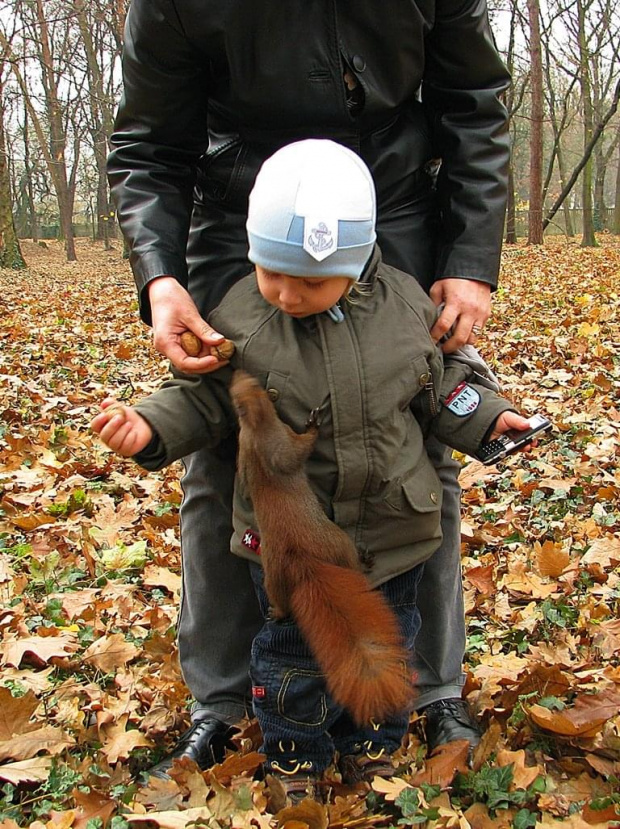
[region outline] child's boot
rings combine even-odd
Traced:
[[[280,809],[284,806],[296,805],[307,797],[322,803],[320,784],[322,774],[316,771],[312,762],[308,761],[294,761],[282,762],[271,760],[264,764],[264,773],[275,800],[279,801],[284,797],[287,801],[281,804],[277,802]],[[274,778],[277,782],[275,786],[271,784]]]
[[[342,782],[348,785],[354,785],[361,782],[370,784],[376,776],[386,779],[393,777],[396,772],[391,755],[383,748],[379,748],[369,742],[363,744],[358,752],[341,755],[338,762],[338,768],[342,777]]]

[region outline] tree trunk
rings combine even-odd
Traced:
[[[510,244],[517,244],[515,181],[512,153],[508,173],[508,184],[505,233],[505,243]],[[514,69],[515,30],[516,22],[516,8],[513,4],[511,11],[510,26],[510,32],[506,63],[508,70],[512,77]],[[513,127],[512,119],[515,111],[515,85],[511,83],[506,93],[506,105],[509,115],[509,120],[511,132]]]
[[[616,173],[615,194],[615,203],[613,219],[612,232],[617,235],[620,235],[620,146],[619,144],[618,159],[618,164]]]
[[[96,205],[97,225],[96,238],[104,241],[105,250],[110,249],[110,220],[111,208],[107,180],[107,141],[111,134],[113,126],[113,107],[105,93],[103,75],[93,37],[93,20],[87,15],[92,3],[87,6],[84,0],[73,0],[73,5],[86,57],[89,94],[88,99],[91,123],[91,134],[98,178],[96,193]],[[115,11],[119,14],[123,8],[116,3]]]
[[[613,99],[609,108],[603,118],[594,131],[591,139],[585,148],[581,159],[574,169],[565,186],[547,215],[543,223],[544,229],[551,222],[557,211],[562,205],[575,184],[581,172],[584,168],[591,157],[592,152],[597,142],[600,138],[608,122],[615,114],[618,109],[620,101],[620,80],[616,85]]]
[[[24,146],[24,165],[26,181],[25,192],[27,196],[30,233],[31,238],[33,242],[39,241],[39,226],[38,217],[35,205],[33,182],[33,172],[31,163],[30,148],[29,116],[26,104],[24,107],[24,126],[23,130]]]
[[[21,269],[26,267],[22,254],[16,232],[13,217],[10,179],[6,146],[4,96],[2,77],[4,67],[0,65],[0,268]]]
[[[600,148],[600,141],[594,153],[595,170],[594,174],[593,207],[593,224],[595,232],[604,230],[604,218],[606,211],[604,188],[605,180],[605,164],[603,154]]]
[[[574,237],[575,233],[571,211],[567,202],[564,202],[563,209],[565,224],[565,232],[568,237]],[[559,146],[557,155],[559,174],[561,187],[564,188],[567,179],[566,172],[566,167],[563,150],[561,146]]]
[[[540,37],[540,15],[539,0],[528,0],[527,4],[529,18],[530,40],[530,58],[531,64],[530,77],[531,99],[530,144],[530,190],[528,228],[528,244],[542,244],[543,238],[542,165],[543,158],[543,83],[541,42]]]
[[[586,31],[585,8],[582,0],[577,1],[579,35],[580,79],[583,106],[584,150],[587,148],[593,137],[593,121],[594,117],[589,65],[588,46]],[[583,230],[581,247],[596,247],[592,199],[592,185],[593,177],[591,152],[583,168],[582,181],[582,204]]]
[[[63,107],[58,95],[58,88],[63,76],[63,69],[54,65],[50,37],[42,0],[35,0],[32,10],[35,15],[36,41],[42,73],[41,77],[47,117],[47,122],[44,126],[28,95],[28,87],[16,61],[11,66],[25,100],[31,120],[53,184],[59,210],[61,233],[65,243],[65,248],[68,261],[76,261],[75,243],[72,220],[73,214],[73,196],[69,185],[65,152],[66,134],[63,117]],[[7,46],[7,40],[0,31],[0,45]]]
[[[506,225],[505,242],[508,244],[517,244],[516,213],[516,208],[514,176],[512,163],[509,168],[508,183],[508,194],[506,220]]]

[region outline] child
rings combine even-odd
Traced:
[[[306,465],[309,480],[326,514],[352,538],[371,584],[383,594],[397,615],[405,645],[411,653],[419,624],[415,593],[424,563],[440,545],[441,486],[423,445],[430,433],[457,449],[472,454],[485,442],[512,428],[527,429],[527,422],[491,389],[484,377],[484,364],[443,355],[429,335],[438,311],[413,278],[383,264],[375,242],[375,192],[369,170],[355,153],[328,140],[308,140],[285,146],[263,164],[250,197],[248,218],[249,256],[256,270],[234,286],[208,320],[212,326],[237,345],[229,365],[210,375],[176,377],[135,406],[108,415],[109,399],[91,425],[110,448],[156,470],[206,445],[214,446],[237,428],[228,388],[233,368],[243,368],[265,388],[281,419],[298,432],[303,432],[310,413],[318,411],[318,437]],[[249,559],[266,624],[254,641],[251,664],[255,711],[263,733],[266,771],[281,778],[292,798],[305,791],[336,757],[345,782],[370,781],[374,775],[394,773],[390,759],[407,730],[410,711],[360,727],[329,697],[323,677],[293,621],[269,619],[268,601],[262,583],[257,529],[250,503],[236,482],[231,552]]]

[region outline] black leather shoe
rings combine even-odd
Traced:
[[[195,722],[187,731],[183,733],[174,749],[161,761],[146,771],[145,774],[167,780],[175,758],[187,757],[196,762],[202,771],[224,760],[226,748],[236,749],[230,738],[239,730],[215,718],[205,718]]]
[[[479,744],[482,734],[482,730],[473,716],[466,701],[459,698],[451,698],[434,702],[424,708],[422,713],[426,716],[425,730],[429,753],[439,746],[457,740],[468,740],[472,749]]]

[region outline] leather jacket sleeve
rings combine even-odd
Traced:
[[[458,277],[481,280],[495,286],[499,268],[507,192],[508,167],[510,154],[507,113],[500,97],[510,83],[510,77],[497,51],[489,24],[485,0],[437,0],[435,24],[426,38],[426,59],[421,101],[427,112],[434,150],[441,159],[437,185],[442,221],[442,231],[435,279]]]
[[[126,23],[123,62],[124,92],[111,141],[112,150],[108,163],[108,174],[121,228],[129,243],[131,264],[139,294],[153,277],[165,275],[174,276],[183,286],[187,287],[187,269],[185,253],[190,221],[197,162],[207,146],[207,123],[208,75],[192,52],[170,0],[137,0],[131,3]]]

